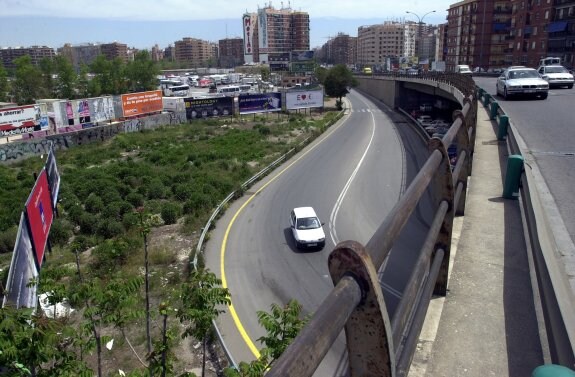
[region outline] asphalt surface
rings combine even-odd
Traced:
[[[544,363],[532,290],[530,273],[519,204],[517,200],[502,198],[508,152],[505,142],[497,142],[495,123],[490,121],[486,110],[480,104],[472,175],[469,179],[465,215],[455,220],[458,232],[453,237],[452,250],[455,254],[450,272],[447,297],[435,298],[430,308],[409,376],[449,377],[458,376],[474,377],[497,376],[530,376],[533,369]]]

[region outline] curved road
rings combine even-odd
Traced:
[[[416,168],[414,162],[427,156],[421,140],[407,126],[401,127],[403,119],[393,112],[383,109],[358,93],[353,92],[347,96],[352,109],[344,118],[313,143],[263,181],[254,186],[242,199],[232,204],[218,223],[206,248],[207,266],[219,276],[232,293],[232,304],[226,314],[219,319],[219,327],[236,361],[248,361],[258,356],[258,350],[262,345],[256,340],[266,333],[257,320],[256,311],[269,311],[273,302],[281,306],[293,298],[302,304],[304,313],[312,314],[333,287],[328,271],[327,260],[329,253],[340,240],[352,239],[365,244],[395,204]],[[323,222],[326,233],[326,247],[321,251],[300,251],[295,248],[288,218],[291,208],[299,206],[313,206]],[[388,261],[383,287],[388,308],[392,312],[408,275],[409,267],[416,256],[414,244],[422,240],[416,237],[403,237],[399,244],[412,250]],[[346,373],[345,340],[341,334],[315,375],[340,376]],[[417,222],[416,227],[426,226],[425,221]]]

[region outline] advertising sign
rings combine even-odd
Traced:
[[[46,170],[44,168],[38,177],[33,189],[25,205],[26,216],[29,224],[32,238],[32,244],[35,252],[38,269],[41,267],[48,236],[53,218],[52,206]]]
[[[323,90],[316,90],[290,91],[286,92],[286,108],[289,110],[307,108],[322,107],[324,106],[323,99],[324,99]]]
[[[271,92],[273,93],[249,94],[240,94],[238,98],[239,108],[240,114],[244,114],[266,112],[270,112],[281,111],[282,108],[281,93],[277,92]]]
[[[197,119],[202,119],[221,116],[228,116],[233,114],[233,103],[234,97],[217,97],[213,98],[204,98],[200,99],[184,98],[186,113],[186,119],[190,120]]]
[[[113,99],[110,95],[106,97],[100,97],[90,98],[87,100],[88,102],[91,115],[91,121],[96,123],[101,122],[106,122],[115,119],[114,110]]]
[[[314,63],[313,61],[309,61],[307,62],[294,62],[290,63],[290,71],[292,72],[296,72],[301,73],[310,72],[314,71]]]
[[[314,51],[309,50],[311,51],[291,51],[291,61],[293,62],[304,61],[308,61],[313,59],[314,55]]]
[[[6,294],[2,306],[4,307],[8,305],[17,308],[25,307],[30,308],[35,308],[37,300],[36,284],[29,284],[32,279],[38,280],[38,271],[34,262],[32,246],[24,216],[22,213],[20,220],[18,231],[9,271],[6,286]]]
[[[60,182],[60,176],[57,165],[54,150],[51,146],[47,159],[45,167],[47,174],[48,182],[52,199],[52,204],[54,209],[56,208],[58,197]]]
[[[8,108],[4,108],[0,110],[0,136],[5,136],[16,135],[33,131],[37,126],[39,131],[40,113],[40,107],[37,105],[26,105],[28,106],[23,106]]]
[[[253,15],[249,14],[244,14],[243,18],[244,50],[245,63],[253,63],[253,52],[254,44],[253,46],[254,40],[253,42],[254,29],[257,23],[256,19]]]
[[[163,108],[162,95],[161,89],[153,91],[125,94],[121,95],[123,117],[128,117],[157,112],[161,112]]]

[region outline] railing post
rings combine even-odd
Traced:
[[[369,255],[364,246],[355,241],[344,241],[339,243],[329,257],[328,261],[330,273],[335,286],[343,277],[352,276],[362,288],[362,300],[352,313],[345,326],[345,331],[351,377],[366,376],[390,377],[395,376],[395,358],[390,321],[376,270]]]
[[[445,253],[437,280],[435,284],[434,294],[444,296],[446,295],[447,289],[451,239],[454,213],[453,204],[454,195],[452,174],[447,151],[441,139],[437,138],[431,138],[428,143],[428,147],[430,151],[436,150],[440,151],[443,157],[441,162],[434,176],[435,198],[438,207],[441,201],[446,201],[449,205],[449,207],[440,230],[434,249],[443,249]]]

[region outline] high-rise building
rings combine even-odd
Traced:
[[[30,56],[32,64],[38,65],[41,60],[45,58],[52,58],[56,55],[54,49],[46,46],[30,46],[32,47],[0,48],[0,60],[5,68],[10,69],[15,68],[14,60],[18,58],[26,55]]]
[[[103,44],[100,45],[101,50],[101,54],[105,56],[107,59],[112,60],[116,58],[120,58],[124,62],[128,62],[128,49],[126,44],[116,42],[111,43]]]
[[[357,46],[357,61],[360,66],[378,66],[385,67],[389,58],[394,58],[406,56],[406,38],[410,37],[406,31],[406,27],[403,22],[387,21],[381,24],[366,26],[362,26],[358,28]]]
[[[224,39],[218,41],[219,49],[219,66],[223,68],[232,68],[239,65],[243,65],[244,61],[243,44],[243,38],[228,38]]]
[[[334,37],[329,39],[316,53],[316,58],[321,61],[328,64],[337,64],[354,65],[357,60],[357,37],[352,37],[343,33],[339,33]]]
[[[568,27],[569,22],[573,23],[575,1],[558,1],[548,2],[544,1],[538,2],[510,0],[511,24],[511,33],[512,39],[507,47],[512,59],[513,65],[525,65],[533,67],[537,67],[540,59],[548,55],[561,57],[564,64],[573,67],[573,49],[575,41],[575,35],[569,35],[569,30],[575,30]]]
[[[157,62],[163,59],[164,54],[163,50],[159,48],[158,44],[156,44],[152,47],[151,52],[151,60]]]
[[[79,72],[83,65],[88,66],[95,60],[97,56],[101,54],[101,49],[99,44],[88,43],[76,45],[73,45],[69,43],[65,43],[62,47],[58,48],[58,54],[64,56],[69,60],[76,71]]]
[[[310,49],[310,40],[309,15],[304,12],[296,12],[289,8],[275,9],[270,5],[265,7],[258,9],[257,13],[247,13],[243,15],[242,20],[244,36],[243,40],[244,44],[244,59],[246,63],[269,63],[269,55],[276,55],[293,51],[306,51]]]
[[[175,60],[188,63],[193,67],[200,67],[208,64],[209,61],[216,58],[216,55],[214,51],[213,44],[207,41],[195,38],[186,37],[181,40],[175,42]]]

